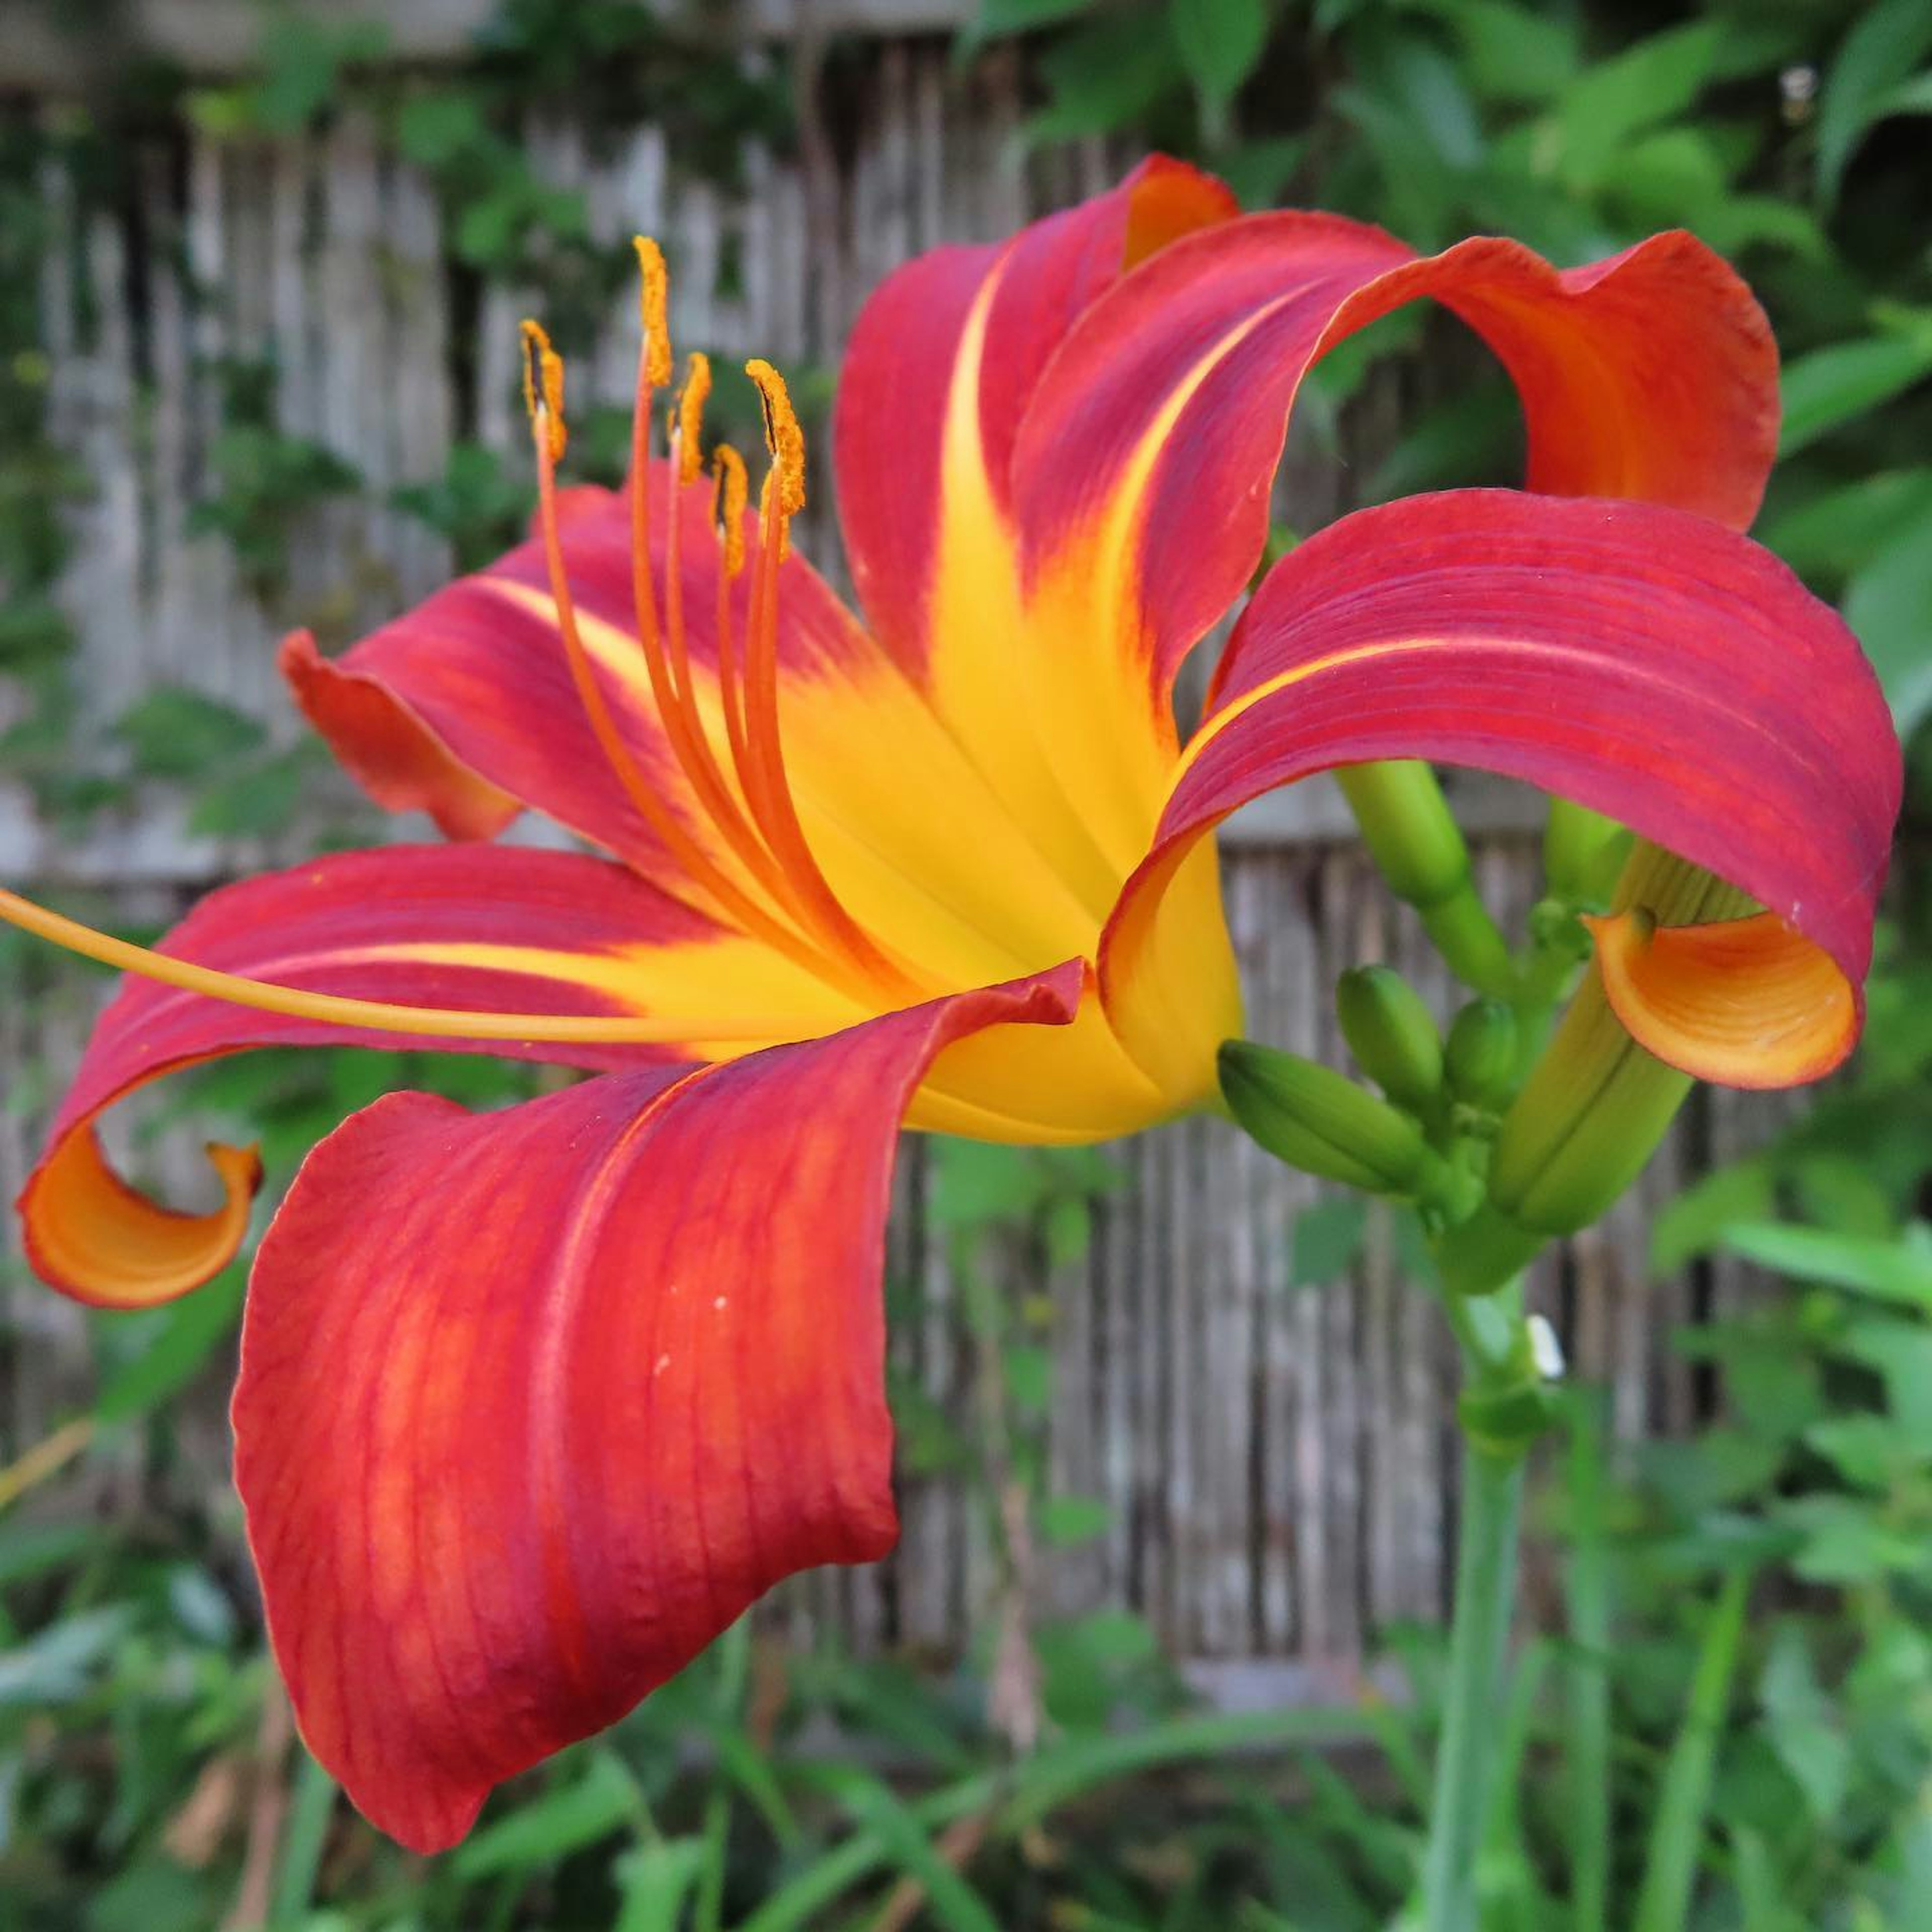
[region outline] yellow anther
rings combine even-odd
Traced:
[[[778,478],[776,506],[787,517],[802,509],[806,501],[804,437],[783,378],[769,362],[755,358],[746,364],[746,372],[758,388],[762,404],[766,446],[773,460],[773,475]]]
[[[687,484],[696,479],[702,467],[700,441],[704,410],[712,387],[712,372],[708,358],[701,352],[693,352],[688,359],[686,380],[679,400],[677,436],[680,483]]]
[[[526,407],[533,427],[543,429],[549,455],[553,463],[561,460],[568,440],[564,412],[564,364],[541,325],[527,319],[520,325],[524,353],[524,390]]]
[[[743,520],[748,497],[748,476],[746,465],[737,452],[729,445],[720,444],[713,452],[714,514],[722,548],[724,572],[728,578],[740,574],[746,561]]]
[[[655,239],[640,236],[633,238],[640,274],[640,312],[645,346],[644,377],[652,386],[662,386],[670,380],[673,362],[668,316],[668,274],[662,251]]]

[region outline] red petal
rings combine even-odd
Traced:
[[[1007,502],[1006,465],[1023,411],[1052,354],[1083,311],[1130,268],[1189,230],[1232,217],[1237,205],[1221,184],[1180,164],[1155,156],[1110,191],[1030,225],[1006,244],[936,248],[896,272],[870,297],[854,326],[841,375],[834,430],[839,514],[854,583],[868,622],[910,670],[922,668],[928,647],[926,604],[940,530],[944,429],[956,379],[973,384],[988,483],[998,505]],[[960,370],[962,337],[989,274],[998,273],[978,368]]]
[[[298,702],[352,775],[386,807],[427,808],[452,837],[491,836],[521,803],[535,807],[676,889],[680,875],[598,749],[573,683],[554,618],[542,545],[529,541],[484,570],[452,584],[333,661],[321,658],[304,633],[288,640],[281,660]],[[616,494],[573,490],[561,539],[572,588],[610,707],[652,788],[703,836],[707,830],[659,723],[635,628],[629,509]],[[788,682],[860,677],[880,665],[880,653],[808,564],[794,551],[780,569],[779,675]],[[691,657],[708,682],[716,661],[717,546],[710,484],[700,481],[682,492],[680,545],[684,621]],[[660,598],[664,595],[665,517],[670,466],[653,465],[652,537]],[[742,662],[750,573],[736,586],[735,610]]]
[[[611,1722],[683,1665],[777,1580],[808,1565],[876,1559],[894,1540],[890,1423],[884,1400],[880,1242],[898,1121],[928,1062],[949,1042],[990,1025],[1065,1022],[1080,990],[1077,965],[1010,987],[966,994],[666,1084],[657,1072],[610,1077],[489,1117],[418,1094],[393,1095],[350,1121],[313,1153],[262,1244],[249,1296],[234,1414],[237,1470],[274,1647],[308,1745],[377,1826],[426,1853],[460,1838],[491,1786]]]
[[[1755,512],[1774,452],[1778,412],[1775,348],[1760,309],[1733,272],[1688,234],[1664,234],[1604,262],[1560,273],[1518,244],[1472,239],[1425,261],[1379,230],[1328,216],[1285,213],[1251,217],[1180,239],[1084,314],[1033,397],[1012,456],[1013,499],[1031,583],[1069,551],[1091,547],[1124,505],[1141,532],[1118,595],[1141,612],[1127,632],[1162,686],[1186,651],[1226,610],[1250,578],[1267,538],[1268,490],[1298,386],[1309,365],[1334,343],[1406,300],[1430,295],[1455,311],[1490,344],[1515,380],[1528,422],[1530,487],[1552,493],[1624,496],[1672,504],[1743,527]]]
[[[1230,644],[1215,710],[1189,748],[1149,858],[1127,888],[1102,946],[1102,988],[1112,1008],[1133,1001],[1134,967],[1168,879],[1202,835],[1236,807],[1271,788],[1341,764],[1416,757],[1497,772],[1591,806],[1738,886],[1826,955],[1855,997],[1869,963],[1873,916],[1900,796],[1900,756],[1881,692],[1850,632],[1767,552],[1708,520],[1654,506],[1472,490],[1414,499],[1346,518],[1286,557],[1256,594]]]
[[[160,944],[165,952],[257,979],[386,1002],[521,1012],[594,1013],[632,1011],[609,988],[621,948],[705,944],[716,929],[620,867],[575,855],[490,848],[400,848],[333,856],[223,889],[207,898]],[[27,1255],[42,1278],[83,1300],[123,1306],[166,1298],[198,1286],[231,1260],[244,1236],[260,1166],[238,1150],[213,1149],[226,1205],[207,1217],[174,1215],[124,1185],[107,1168],[93,1129],[98,1114],[135,1088],[172,1070],[223,1054],[267,1045],[427,1046],[600,1068],[694,1057],[667,1046],[531,1046],[404,1036],[256,1012],[141,979],[129,979],[102,1018],[55,1120],[46,1153],[19,1197]],[[478,945],[539,948],[526,971],[475,964]],[[418,949],[415,958],[395,958],[399,945]]]

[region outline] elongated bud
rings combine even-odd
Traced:
[[[1509,948],[1475,891],[1468,846],[1430,765],[1411,760],[1378,761],[1337,769],[1335,776],[1378,869],[1393,893],[1415,908],[1444,959],[1462,980],[1479,991],[1508,991],[1514,974]]]
[[[1293,1054],[1243,1040],[1224,1042],[1218,1055],[1222,1090],[1235,1118],[1253,1139],[1283,1161],[1310,1173],[1378,1193],[1407,1194],[1422,1180],[1430,1155],[1421,1130],[1413,1119],[1330,1069]]]
[[[1486,1113],[1498,1111],[1508,1101],[1515,1085],[1520,1032],[1514,1010],[1500,1000],[1483,998],[1466,1004],[1452,1022],[1444,1054],[1449,1090],[1456,1100]]]
[[[1504,1282],[1546,1240],[1591,1225],[1613,1203],[1647,1163],[1694,1084],[1690,1076],[1654,1058],[1631,1038],[1610,1006],[1595,963],[1503,1121],[1495,1144],[1485,1207],[1438,1244],[1438,1258],[1446,1282],[1463,1293],[1483,1293]],[[1706,872],[1645,842],[1636,844],[1614,896],[1619,909],[1644,907],[1666,926],[1733,916],[1749,905],[1742,894]]]
[[[1418,760],[1390,760],[1339,770],[1336,776],[1357,818],[1362,834],[1390,888],[1400,898],[1419,908],[1440,903],[1456,894],[1470,875],[1470,859],[1466,842],[1429,766]]]
[[[1384,964],[1370,964],[1349,969],[1338,980],[1336,995],[1337,1016],[1344,1039],[1357,1062],[1392,1100],[1406,1107],[1421,1109],[1435,1101],[1441,1089],[1444,1065],[1442,1040],[1426,1004],[1399,974]]]
[[[1543,842],[1543,860],[1546,889],[1550,896],[1573,905],[1598,905],[1607,902],[1630,848],[1632,836],[1624,826],[1589,808],[1560,798],[1551,799]]]

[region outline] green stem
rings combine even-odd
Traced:
[[[704,1820],[702,1860],[698,1884],[694,1922],[699,1932],[718,1932],[722,1924],[732,1805],[728,1777],[722,1764],[706,1802]],[[752,1621],[748,1614],[740,1617],[718,1640],[719,1669],[717,1707],[721,1724],[736,1724],[742,1706],[748,1670]]]
[[[1475,892],[1467,845],[1428,764],[1416,760],[1386,760],[1339,768],[1335,775],[1377,866],[1393,893],[1415,908],[1438,952],[1456,976],[1478,992],[1503,998],[1512,996],[1516,972],[1509,946]]]
[[[1490,1771],[1502,1706],[1505,1656],[1516,1580],[1516,1554],[1525,1456],[1522,1451],[1501,1456],[1466,1442],[1449,1675],[1423,1878],[1424,1932],[1476,1932],[1476,1856],[1488,1810]]]
[[[1567,1501],[1572,1543],[1566,1583],[1571,1657],[1566,1671],[1574,1932],[1604,1932],[1608,1922],[1610,1867],[1610,1718],[1608,1661],[1612,1640],[1610,1550],[1605,1516],[1604,1448],[1606,1426],[1597,1391],[1575,1392],[1570,1404],[1570,1448]]]

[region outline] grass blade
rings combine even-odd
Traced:
[[[1670,1756],[1654,1808],[1655,1820],[1631,1932],[1682,1932],[1687,1920],[1705,1834],[1717,1749],[1736,1666],[1752,1576],[1742,1570],[1726,1580],[1712,1612],[1701,1643],[1687,1711]]]
[[[1611,1585],[1605,1509],[1604,1405],[1600,1390],[1579,1389],[1570,1400],[1567,1513],[1573,1533],[1564,1581],[1571,1654],[1564,1676],[1573,1932],[1606,1932],[1610,1862],[1610,1693],[1608,1666],[1612,1634]]]

